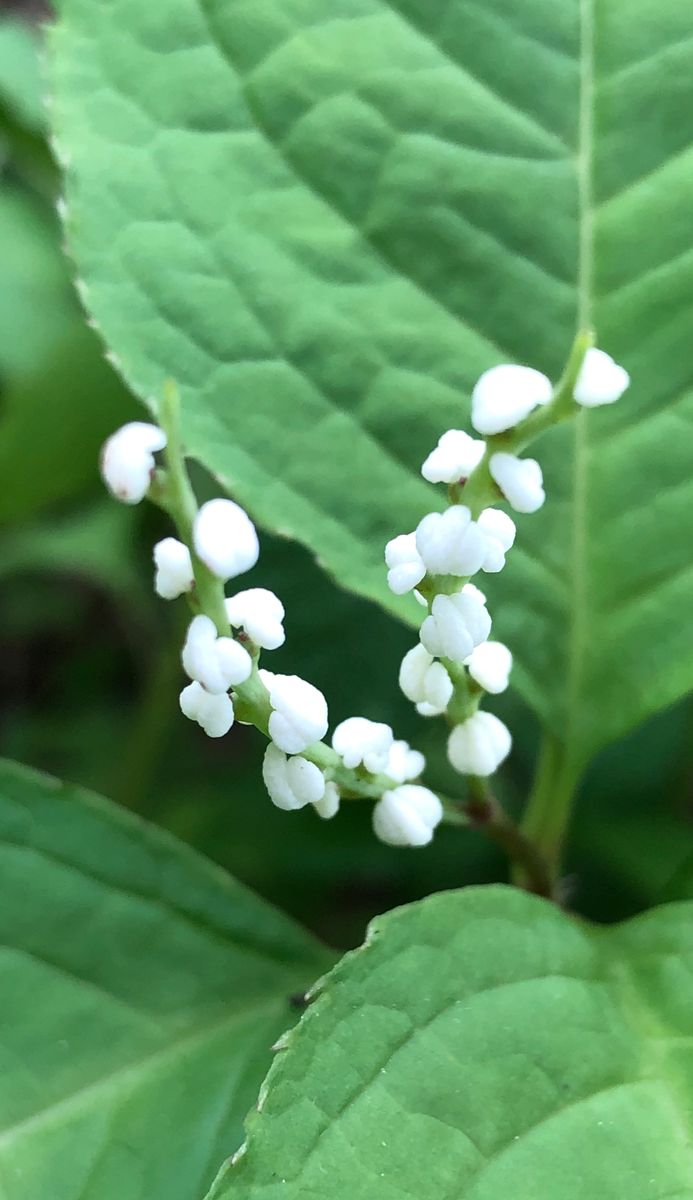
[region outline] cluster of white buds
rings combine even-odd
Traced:
[[[403,740],[396,740],[389,725],[362,717],[352,717],[343,721],[335,728],[332,738],[332,745],[345,767],[366,772],[370,775],[385,777],[388,782],[373,810],[373,829],[379,839],[390,845],[416,847],[426,845],[431,841],[434,829],[443,817],[442,805],[437,796],[421,785],[412,782],[420,777],[425,768],[425,757]]]
[[[291,811],[310,806],[325,820],[336,815],[340,805],[340,789],[330,774],[345,770],[365,784],[369,795],[379,797],[372,820],[377,834],[392,845],[426,845],[443,813],[439,800],[422,786],[412,784],[425,770],[424,756],[394,736],[391,727],[356,716],[343,722],[333,731],[333,768],[317,766],[315,750],[328,731],[328,707],[322,692],[298,676],[278,674],[258,667],[260,652],[278,649],[285,641],[283,604],[272,592],[257,586],[223,598],[223,608],[229,631],[221,634],[210,614],[201,612],[190,621],[182,652],[182,666],[191,681],[180,694],[180,710],[213,738],[223,737],[234,724],[236,691],[255,675],[265,690],[269,716],[265,718],[270,741],[263,760],[263,778],[271,801],[282,810]],[[171,600],[190,592],[197,603],[195,570],[209,573],[222,584],[255,566],[260,550],[255,527],[245,511],[231,500],[219,498],[205,503],[193,516],[190,547],[170,536],[154,546],[155,590],[160,597]],[[134,422],[109,438],[102,456],[102,475],[113,494],[127,503],[137,503],[147,494],[156,476],[155,453],[166,447],[166,434],[156,426]],[[412,534],[392,553],[393,580],[404,592],[425,575]],[[435,666],[423,688],[429,704],[437,697],[443,710],[453,686],[440,664],[436,666],[443,679],[435,685]],[[497,559],[507,539],[501,529],[494,554]],[[415,564],[414,572],[406,565],[409,557]]]
[[[455,504],[442,513],[434,512],[424,517],[412,534],[400,535],[388,542],[385,552],[389,587],[395,594],[402,595],[417,588],[426,575],[468,577],[480,570],[490,573],[500,572],[505,563],[505,555],[514,543],[516,532],[514,522],[506,513],[494,508],[485,508],[477,520],[473,520],[469,508],[461,504]]]
[[[433,831],[442,818],[442,805],[433,792],[411,781],[420,778],[426,765],[426,758],[403,740],[396,740],[390,726],[378,721],[370,721],[364,716],[350,716],[332,733],[332,746],[347,769],[360,770],[368,776],[385,776],[386,783],[373,810],[373,828],[376,836],[391,846],[426,846],[433,837]]]
[[[263,761],[263,776],[271,801],[283,811],[311,806],[325,820],[337,814],[341,795],[365,795],[374,798],[373,829],[390,846],[427,846],[444,815],[440,799],[419,781],[426,765],[423,755],[395,737],[389,725],[355,716],[341,722],[333,732],[331,750],[322,743],[328,729],[328,707],[323,693],[302,678],[259,669],[260,652],[276,650],[284,643],[284,606],[267,588],[252,588],[224,597],[224,584],[254,567],[259,557],[258,535],[248,514],[230,499],[212,499],[189,517],[189,496],[178,480],[178,500],[172,499],[173,473],[157,476],[156,454],[167,447],[167,434],[156,425],[132,421],[114,434],[104,446],[100,467],[108,489],[122,502],[135,505],[149,492],[172,513],[192,544],[168,536],[154,546],[155,590],[164,600],[188,594],[199,613],[189,623],[181,660],[190,682],[180,694],[180,710],[213,738],[223,737],[233,725],[239,700],[246,706],[238,711],[267,731],[270,739]],[[451,503],[446,511],[426,514],[414,531],[391,539],[385,550],[389,586],[398,596],[411,592],[428,610],[420,629],[420,642],[405,655],[399,674],[400,688],[424,717],[448,714],[453,727],[448,740],[449,762],[461,773],[478,777],[492,774],[511,751],[511,733],[497,717],[478,708],[482,693],[498,694],[507,687],[513,660],[507,646],[489,639],[492,625],[484,594],[469,579],[478,572],[501,572],[517,535],[513,520],[502,510],[459,501],[470,478],[480,467],[501,495],[518,513],[535,513],[545,499],[540,464],[508,452],[508,431],[557,398],[549,378],[532,368],[508,365],[494,367],[479,378],[472,397],[472,425],[486,438],[502,437],[492,445],[455,428],[444,433],[421,467],[427,481],[448,484]],[[589,407],[613,403],[629,384],[628,374],[601,350],[586,353],[572,394],[576,403]]]
[[[332,746],[346,768],[351,769],[361,768],[370,774],[387,776],[394,783],[404,783],[419,778],[425,767],[425,759],[421,753],[412,749],[405,740],[395,740],[394,733],[389,725],[356,716],[342,721],[335,729],[332,736]]]
[[[229,634],[220,635],[213,619],[204,612],[191,619],[182,652],[182,667],[191,681],[180,694],[180,709],[212,738],[225,736],[235,720],[234,690],[252,678],[261,650],[275,650],[284,643],[284,608],[278,597],[265,588],[252,588],[223,599]],[[295,809],[311,803],[322,817],[334,816],[339,806],[339,791],[317,766],[299,755],[325,736],[328,726],[327,702],[319,690],[297,676],[279,675],[260,669],[256,673],[267,690],[271,711],[268,724],[271,741],[265,760],[264,779],[273,802],[284,809]],[[195,591],[194,558],[222,584],[254,567],[259,557],[257,532],[249,516],[236,502],[221,497],[202,504],[192,521],[191,548],[171,536],[154,546],[155,590],[163,599],[172,599]],[[155,453],[167,447],[165,431],[152,424],[133,422],[119,430],[106,442],[101,459],[102,476],[113,496],[131,505],[143,500],[156,476]]]
[[[415,595],[429,608],[420,628],[420,642],[405,655],[399,674],[400,688],[422,716],[449,715],[453,727],[448,740],[448,758],[455,769],[464,774],[485,777],[495,772],[511,750],[511,735],[501,720],[477,708],[484,693],[497,694],[507,689],[512,663],[511,651],[500,642],[490,640],[491,620],[483,593],[468,580],[479,571],[500,572],[514,543],[517,528],[508,514],[494,507],[473,510],[464,503],[466,483],[485,459],[488,474],[500,497],[519,513],[535,513],[546,499],[539,462],[508,452],[508,433],[540,407],[550,405],[558,394],[547,376],[532,368],[508,364],[485,371],[472,393],[472,423],[477,432],[495,441],[486,442],[456,428],[443,434],[420,468],[428,482],[448,484],[451,504],[445,511],[426,514],[414,532],[396,537],[388,543],[385,553],[390,589],[400,595],[417,588]],[[592,348],[586,352],[571,396],[576,403],[589,407],[615,402],[630,383],[627,373],[603,352]],[[376,809],[380,836],[391,832],[393,798],[402,788],[387,793]],[[419,813],[410,796],[408,812]],[[420,801],[426,814],[428,801]],[[396,832],[384,840],[395,840]]]

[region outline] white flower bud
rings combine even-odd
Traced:
[[[521,459],[511,454],[500,452],[491,457],[489,465],[490,474],[500,488],[506,498],[515,510],[522,513],[533,513],[541,507],[545,499],[542,472],[539,463],[533,459]]]
[[[466,432],[458,430],[449,430],[441,436],[435,449],[428,456],[421,467],[421,473],[425,479],[432,483],[446,483],[450,484],[466,480],[482,459],[485,451],[485,442],[471,437]]]
[[[574,398],[577,403],[587,407],[594,407],[612,403],[619,399],[630,384],[629,374],[604,351],[593,348],[587,351],[574,391]]]
[[[407,653],[401,663],[399,675],[399,685],[405,696],[415,703],[420,714],[424,716],[439,715],[445,711],[453,693],[453,685],[449,675],[443,664],[435,661],[423,645],[419,643]]]
[[[260,588],[253,588],[238,593],[225,601],[226,612],[230,623],[234,628],[242,627],[253,643],[267,650],[275,650],[286,641],[282,622],[285,614],[284,607],[278,597],[268,589]]]
[[[539,405],[547,404],[552,399],[553,387],[547,376],[532,368],[510,364],[495,366],[483,373],[472,392],[472,423],[477,431],[485,435],[494,435],[515,426]]]
[[[433,663],[433,658],[422,644],[418,644],[407,652],[402,661],[399,673],[399,685],[404,695],[412,702],[416,702],[423,698],[425,686],[425,680],[427,672]]]
[[[502,642],[487,641],[475,647],[466,664],[473,679],[486,691],[492,694],[498,694],[504,691],[508,686],[510,672],[512,668],[512,653]]]
[[[206,502],[199,510],[193,523],[193,541],[196,554],[213,574],[224,581],[247,571],[256,564],[259,554],[259,546],[255,527],[245,511],[230,499],[219,498]]]
[[[269,691],[270,703],[273,710],[269,719],[269,735],[279,748],[289,754],[298,754],[324,737],[328,727],[328,709],[324,695],[314,686],[297,676],[277,674],[261,669],[258,674]]]
[[[510,549],[514,543],[516,532],[515,524],[508,514],[499,509],[487,508],[480,514],[477,523],[486,539],[486,555],[482,564],[482,569],[487,572],[498,572],[505,566],[505,555]]]
[[[373,826],[376,836],[387,845],[417,847],[427,845],[432,839],[434,830],[442,819],[443,811],[439,798],[428,789],[419,785],[406,784],[385,792],[373,809]]]
[[[150,423],[135,421],[127,424],[113,434],[104,444],[101,454],[101,474],[108,489],[116,499],[131,505],[139,503],[148,492],[155,465],[154,453],[166,447],[166,435],[159,427]]]
[[[173,537],[167,537],[154,545],[153,556],[156,569],[154,586],[157,594],[163,599],[172,600],[191,590],[194,583],[194,573],[190,553],[187,546]]]
[[[442,513],[431,513],[423,518],[416,530],[416,546],[427,571],[432,574],[443,575],[470,576],[480,569],[486,553],[485,538],[472,518],[470,509],[463,505],[454,505]]]
[[[336,815],[339,810],[340,804],[340,794],[337,786],[333,781],[328,781],[325,786],[324,796],[320,800],[314,803],[315,810],[320,817],[325,820],[331,819]]]
[[[229,687],[245,682],[252,672],[252,660],[246,649],[230,637],[219,637],[213,621],[205,615],[198,615],[191,621],[182,654],[183,668],[191,679],[200,683],[211,694],[227,693]]]
[[[262,769],[263,779],[271,800],[278,808],[287,811],[299,810],[310,803],[316,805],[323,800],[325,792],[325,780],[322,772],[318,766],[299,756],[289,757],[275,744],[271,741],[265,752]]]
[[[399,535],[388,542],[385,548],[385,561],[389,569],[387,579],[389,588],[397,595],[402,595],[414,588],[424,577],[426,569],[416,548],[416,535],[412,533]]]
[[[186,717],[197,722],[209,737],[216,738],[224,736],[234,724],[234,708],[231,698],[225,693],[213,695],[208,692],[197,682],[192,682],[181,691],[179,701],[181,710]]]
[[[509,730],[495,715],[484,711],[478,711],[466,721],[453,729],[448,740],[448,757],[453,767],[463,775],[486,776],[494,773],[510,752],[512,741]]]
[[[342,722],[335,728],[332,738],[333,749],[339,754],[347,768],[353,769],[362,763],[369,772],[377,774],[384,771],[394,739],[392,729],[388,725],[372,721],[362,717],[351,717]]]
[[[433,601],[430,614],[423,622],[420,633],[421,641],[431,655],[450,659],[456,663],[462,664],[476,646],[487,639],[491,628],[491,619],[486,608],[474,595],[463,592],[452,596],[438,594]]]
[[[383,773],[396,782],[402,784],[418,778],[425,769],[426,762],[423,754],[411,748],[404,739],[392,742]]]

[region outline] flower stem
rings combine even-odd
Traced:
[[[228,636],[230,628],[224,604],[224,590],[222,584],[197,556],[194,549],[193,528],[198,506],[187,472],[180,428],[180,402],[177,388],[170,380],[164,385],[160,416],[160,423],[167,436],[167,444],[165,452],[166,474],[158,489],[153,489],[152,498],[169,513],[175,524],[182,541],[190,548],[195,580],[195,590],[193,602],[198,611],[207,615],[213,620],[220,636]]]
[[[472,517],[476,519],[484,508],[503,498],[491,475],[489,466],[491,457],[498,452],[517,454],[538,436],[550,428],[575,416],[581,411],[573,396],[574,390],[586,353],[594,345],[594,336],[591,330],[581,330],[576,336],[563,374],[554,391],[553,397],[548,404],[538,407],[514,427],[487,438],[485,454],[461,490],[460,501],[471,510]]]
[[[469,780],[470,799],[462,805],[470,827],[484,831],[488,837],[503,849],[514,866],[514,872],[518,877],[515,881],[526,890],[547,898],[555,898],[554,881],[549,864],[540,847],[506,812],[489,786],[487,780],[471,776]]]
[[[180,406],[177,388],[170,382],[165,385],[159,417],[160,423],[167,436],[167,445],[165,453],[166,473],[154,480],[149,497],[171,516],[180,539],[190,548],[196,586],[189,598],[192,609],[213,619],[220,636],[230,636],[231,629],[226,612],[224,585],[194,553],[193,528],[198,508],[196,498],[188,475],[180,429]],[[302,752],[302,756],[320,767],[328,778],[337,783],[346,799],[379,799],[384,791],[397,786],[396,782],[384,775],[362,775],[345,767],[339,755],[327,744],[320,741]],[[255,659],[251,675],[244,683],[233,686],[234,715],[239,722],[255,726],[265,737],[269,737],[269,720],[272,712],[269,693],[262,680]]]

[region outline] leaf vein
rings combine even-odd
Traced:
[[[410,14],[405,13],[394,0],[382,0],[385,5],[409,28],[418,36],[426,40],[441,56],[452,64],[456,70],[486,92],[488,96],[501,110],[510,112],[513,117],[522,116],[534,132],[539,133],[563,153],[570,153],[570,147],[555,133],[540,122],[536,115],[519,106],[515,100],[510,100],[505,97],[480,76],[472,72],[466,63],[452,55],[444,45],[440,37],[428,30]]]

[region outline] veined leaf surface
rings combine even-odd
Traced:
[[[263,1091],[261,1111],[250,1119],[244,1153],[222,1171],[207,1200],[450,1200],[595,1200],[692,1200],[691,1115],[693,1111],[693,910],[690,904],[673,905],[611,930],[580,925],[548,903],[504,887],[435,895],[374,922],[364,948],[347,956],[322,983],[312,1004],[275,1061]]]
[[[175,841],[98,798],[4,761],[0,766],[0,963],[3,1037],[0,1052],[3,1080],[0,1102],[0,1195],[11,1200],[188,1200],[206,1190],[224,1156],[241,1138],[241,1125],[270,1062],[272,1043],[292,1020],[291,994],[309,987],[328,957],[310,938],[223,873]]]
[[[68,233],[90,309],[137,394],[147,399],[172,375],[184,391],[187,445],[263,524],[306,542],[338,580],[416,622],[414,601],[398,601],[386,590],[381,551],[386,538],[413,525],[441,499],[418,477],[419,464],[443,429],[467,424],[469,390],[482,368],[514,358],[557,374],[578,323],[593,322],[601,344],[632,372],[633,388],[613,410],[587,413],[540,444],[550,499],[541,514],[523,520],[508,571],[490,586],[498,634],[513,645],[517,685],[576,761],[688,690],[693,672],[693,647],[686,631],[693,571],[688,551],[693,525],[690,437],[693,397],[689,342],[693,280],[690,215],[693,49],[690,15],[681,0],[485,0],[166,0],[146,6],[132,0],[65,0],[52,41],[56,136],[67,170]]]

